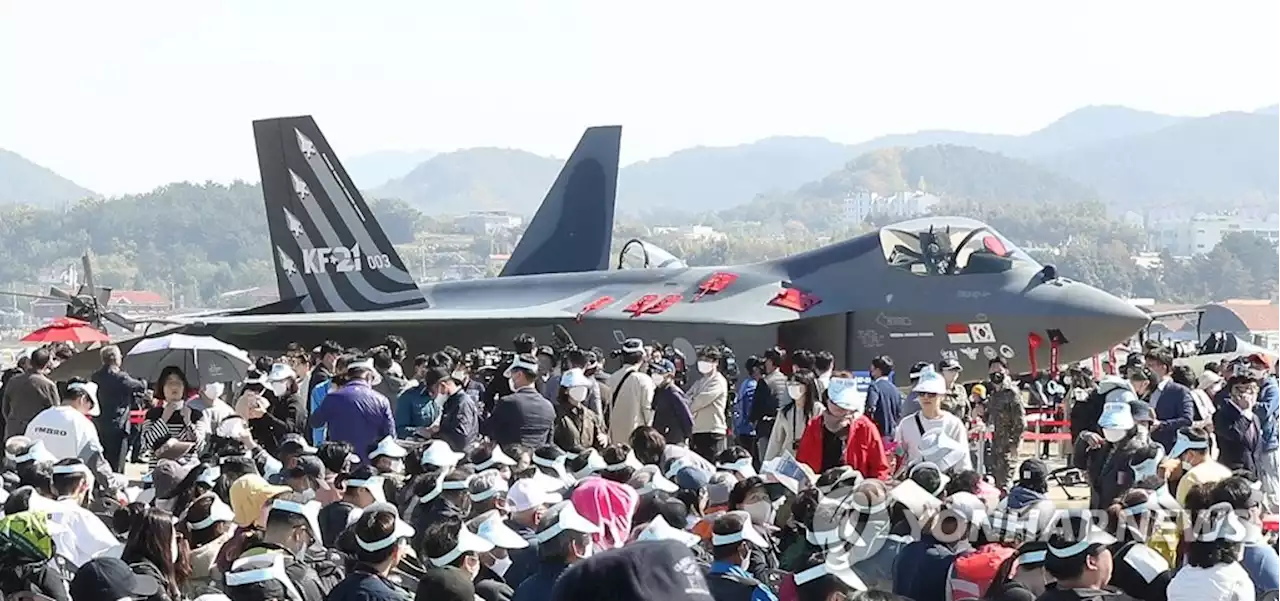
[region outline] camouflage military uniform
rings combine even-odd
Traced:
[[[970,406],[968,394],[963,385],[958,383],[953,384],[947,395],[942,398],[941,403],[941,408],[957,416],[967,425],[969,420]]]
[[[991,449],[991,472],[994,478],[995,485],[1003,490],[1007,490],[1014,481],[1014,473],[1016,468],[1020,445],[1026,426],[1026,415],[1020,393],[1013,387],[1000,387],[991,391],[986,406],[987,422],[992,432]]]

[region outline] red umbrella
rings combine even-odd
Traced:
[[[34,331],[22,339],[21,342],[36,343],[62,342],[73,343],[104,342],[109,341],[109,336],[82,320],[63,317],[54,320],[45,326]]]

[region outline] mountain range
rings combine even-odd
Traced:
[[[1116,106],[1090,106],[1072,112],[1025,136],[937,130],[887,135],[850,146],[819,137],[774,137],[732,147],[696,147],[624,166],[619,175],[619,211],[636,213],[666,208],[697,212],[726,210],[760,197],[838,195],[855,185],[888,192],[913,188],[922,176],[931,192],[980,200],[1047,201],[1081,197],[1103,199],[1113,206],[1132,208],[1176,205],[1274,207],[1280,195],[1280,118],[1277,106],[1201,117],[1177,117]],[[343,160],[355,182],[371,196],[399,198],[429,214],[459,213],[479,209],[502,209],[532,214],[557,174],[563,161],[513,149],[475,148],[436,154],[425,151],[380,151]],[[93,195],[90,191],[11,152],[0,150],[0,202],[19,201],[45,206]]]

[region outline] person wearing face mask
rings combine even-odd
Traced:
[[[778,509],[785,501],[784,497],[773,498],[763,478],[755,476],[737,482],[730,491],[727,509],[734,512],[742,512],[749,517],[750,526],[764,543],[752,547],[745,568],[757,579],[763,581],[770,571],[778,569],[776,534],[779,530],[775,524]]]
[[[1173,355],[1168,349],[1157,349],[1146,353],[1144,357],[1146,366],[1156,380],[1155,388],[1148,399],[1156,414],[1156,420],[1153,425],[1151,435],[1152,439],[1161,444],[1167,453],[1172,447],[1178,430],[1183,427],[1190,426],[1196,419],[1196,403],[1190,388],[1172,379],[1173,363]]]
[[[1179,460],[1180,465],[1178,482],[1175,495],[1179,505],[1185,505],[1187,496],[1192,488],[1198,485],[1221,481],[1231,476],[1231,470],[1211,457],[1212,443],[1209,433],[1203,428],[1194,426],[1180,429],[1169,457]]]
[[[592,535],[599,533],[600,528],[579,514],[572,503],[566,501],[549,508],[539,522],[535,537],[540,564],[537,569],[516,587],[512,601],[553,601],[552,593],[556,580],[569,566],[592,556],[595,550]]]
[[[341,533],[357,518],[353,516],[367,507],[385,499],[382,479],[371,466],[360,466],[349,474],[339,474],[335,481],[335,487],[343,491],[342,500],[325,506],[319,510],[318,519],[322,543],[327,547],[334,547]]]
[[[566,371],[561,377],[560,391],[555,408],[556,414],[552,442],[561,449],[590,448],[603,449],[607,442],[607,432],[602,419],[596,412],[585,406],[593,381],[580,370],[575,368]]]
[[[518,533],[505,525],[500,511],[492,510],[480,514],[468,521],[468,525],[479,537],[494,545],[491,550],[480,555],[481,568],[475,579],[477,588],[500,588],[494,584],[484,584],[487,580],[509,587],[520,584],[508,579],[513,561],[510,552],[528,548],[530,543]]]
[[[139,514],[132,517],[128,526],[128,535],[120,556],[135,574],[151,579],[159,583],[158,592],[150,597],[147,601],[178,601],[182,599],[180,592],[190,571],[186,545],[175,526],[174,517],[164,510],[147,507]]]
[[[435,374],[429,358],[420,354],[414,361],[414,384],[401,393],[395,400],[395,419],[397,434],[402,438],[417,437],[427,439],[433,436],[442,410],[442,403],[437,404],[433,387],[439,376]]]
[[[622,366],[610,376],[605,386],[610,392],[608,398],[603,398],[605,415],[605,420],[609,427],[609,439],[614,442],[627,440],[633,430],[641,426],[650,426],[653,420],[652,404],[655,388],[652,378],[645,372],[645,361],[648,357],[641,340],[633,338],[625,340],[619,350]]]
[[[1213,418],[1214,428],[1220,448],[1218,461],[1231,470],[1243,469],[1258,474],[1265,447],[1263,432],[1272,418],[1256,408],[1260,388],[1258,379],[1246,366],[1238,364],[1234,374],[1227,381],[1226,388],[1230,393],[1229,401],[1220,405]]]
[[[695,422],[690,405],[690,399],[676,382],[675,368],[671,361],[664,361],[650,365],[650,375],[656,385],[653,403],[653,428],[662,433],[668,444],[683,446],[689,444]]]
[[[310,416],[309,423],[311,428],[327,427],[330,439],[350,442],[363,461],[367,458],[367,453],[380,439],[394,434],[395,424],[391,405],[388,399],[371,387],[381,379],[379,373],[374,369],[372,359],[362,358],[349,362],[347,366],[347,383],[340,388],[330,391],[323,402]]]
[[[768,547],[768,543],[753,526],[751,516],[742,511],[731,511],[723,514],[715,520],[712,526],[712,553],[714,560],[707,575],[707,585],[714,601],[776,601],[776,597],[759,578],[748,571],[749,560],[756,551]]]
[[[925,366],[921,372],[919,380],[913,390],[916,394],[921,406],[920,411],[904,416],[895,432],[897,452],[906,458],[905,465],[911,465],[923,460],[922,442],[927,431],[938,430],[944,435],[967,446],[968,432],[966,425],[956,415],[941,410],[941,400],[948,393],[943,377],[935,372],[931,366]],[[970,460],[966,452],[957,468],[963,470],[971,469]],[[991,408],[989,406],[988,415],[993,418]],[[1002,481],[997,473],[997,484]]]
[[[262,448],[269,453],[275,455],[285,437],[290,434],[303,435],[305,428],[306,405],[298,383],[297,375],[290,366],[282,363],[275,363],[265,377],[265,396],[269,403],[267,410],[255,417],[248,420],[255,439]]]
[[[862,473],[865,477],[886,480],[890,477],[890,467],[878,426],[864,411],[867,394],[859,390],[857,383],[848,372],[837,372],[829,382],[827,392],[828,401],[820,412],[805,425],[795,455],[797,461],[806,464],[817,473],[823,473],[835,467],[846,465]]]
[[[441,408],[441,418],[434,437],[448,443],[452,449],[459,452],[467,450],[477,438],[479,429],[479,409],[477,403],[463,387],[463,382],[456,378],[453,373],[440,366],[429,371],[426,380],[434,382],[432,389],[434,396],[434,403]]]
[[[551,443],[555,417],[555,406],[537,391],[536,387],[538,363],[532,355],[523,354],[516,356],[503,374],[513,391],[497,401],[489,417],[481,426],[481,432],[499,445],[522,444],[531,448],[537,448]]]
[[[423,553],[433,567],[440,568],[448,566],[458,568],[467,574],[474,584],[476,596],[485,601],[508,601],[515,592],[497,574],[483,565],[480,557],[493,551],[495,547],[493,543],[471,531],[462,520],[456,517],[447,517],[425,526],[421,537]],[[486,578],[480,579],[482,572],[486,572]]]
[[[819,388],[812,372],[805,370],[797,370],[790,378],[787,384],[788,395],[792,402],[778,411],[773,430],[763,460],[768,461],[785,453],[795,456],[805,430],[814,417],[823,413],[825,407],[819,400]]]
[[[729,387],[726,379],[719,371],[720,362],[722,355],[719,349],[709,345],[699,352],[696,365],[700,377],[688,388],[689,409],[692,414],[693,422],[691,448],[699,455],[710,461],[726,447],[725,433],[727,429],[726,408]]]
[[[341,580],[341,576],[322,578],[314,563],[323,562],[322,567],[326,573],[331,573],[336,567],[327,561],[329,553],[319,549],[318,557],[310,551],[313,544],[320,540],[318,521],[319,504],[297,493],[290,493],[276,497],[270,504],[264,529],[259,539],[245,548],[236,561],[266,553],[283,552],[286,573],[305,601],[322,601],[337,582]]]
[[[191,400],[191,405],[205,413],[212,427],[216,428],[224,419],[235,415],[234,408],[222,398],[225,391],[225,384],[220,382],[215,382],[202,385],[199,396]]]
[[[327,485],[324,464],[317,457],[309,455],[300,458],[295,465],[282,471],[284,483],[302,496],[305,501],[317,500],[318,489]]]
[[[1149,405],[1138,400],[1133,390],[1127,387],[1116,387],[1108,393],[1098,422],[1102,435],[1089,431],[1083,432],[1077,441],[1073,455],[1077,467],[1085,471],[1090,485],[1090,509],[1104,509],[1112,499],[1116,499],[1134,484],[1133,475],[1129,468],[1136,452],[1147,447],[1148,441],[1139,430],[1137,418],[1149,412]]]
[[[508,505],[510,515],[504,523],[506,527],[517,533],[529,544],[520,550],[512,546],[513,551],[509,554],[512,564],[504,576],[506,580],[516,586],[537,569],[539,556],[537,530],[549,507],[562,501],[562,497],[557,493],[550,491],[537,479],[525,478],[512,483],[507,495]]]

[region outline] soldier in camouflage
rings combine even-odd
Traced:
[[[986,417],[992,433],[991,448],[991,470],[996,487],[1006,490],[1013,482],[1021,443],[1026,426],[1026,414],[1016,382],[1009,376],[1006,363],[1000,357],[990,361],[987,389]]]
[[[958,360],[954,358],[947,358],[939,362],[938,371],[943,377],[949,392],[942,399],[941,408],[955,415],[967,424],[969,421],[971,408],[968,394],[963,385],[957,381],[962,372],[962,368]]]

